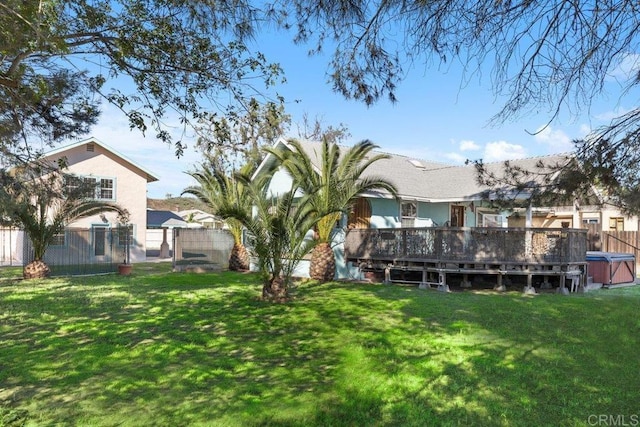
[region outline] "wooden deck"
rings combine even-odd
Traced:
[[[493,275],[497,277],[496,288],[504,289],[502,280],[504,276],[526,276],[525,290],[533,291],[533,280],[538,275],[546,284],[557,278],[557,287],[565,293],[565,281],[570,278],[572,290],[584,289],[586,270],[587,231],[579,229],[517,228],[468,228],[430,227],[419,228],[355,229],[347,231],[344,245],[346,259],[357,264],[364,271],[385,271],[385,281],[410,281],[391,278],[399,272],[423,272],[419,280],[412,280],[424,286],[436,285],[442,289],[448,289],[447,275],[459,275],[461,286],[470,286],[470,278],[479,275]]]

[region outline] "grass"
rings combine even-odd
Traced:
[[[255,275],[230,273],[206,274],[170,273],[166,264],[136,265],[132,277],[106,276],[28,281],[0,282],[0,426],[26,425],[141,426],[271,426],[421,426],[425,425],[570,426],[594,425],[594,416],[609,415],[613,421],[633,421],[640,411],[637,401],[640,340],[639,287],[597,291],[582,295],[540,295],[528,298],[518,293],[468,292],[447,294],[410,287],[343,283],[302,283],[295,291],[295,300],[286,304],[270,304],[257,299],[260,287]]]

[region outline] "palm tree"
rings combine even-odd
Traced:
[[[263,282],[262,295],[263,299],[282,301],[287,299],[294,270],[304,256],[317,244],[308,234],[318,219],[311,204],[297,202],[294,189],[282,195],[272,195],[267,193],[265,183],[267,179],[266,175],[251,181],[247,175],[238,175],[236,179],[243,183],[250,199],[253,203],[253,209],[247,210],[226,200],[221,203],[218,213],[227,219],[234,218],[246,227],[251,243],[250,247],[258,262],[258,268]]]
[[[3,201],[2,213],[10,222],[23,228],[33,245],[33,260],[24,267],[23,274],[24,278],[42,278],[50,276],[50,268],[43,260],[47,249],[57,234],[61,233],[66,225],[82,218],[109,211],[116,212],[121,215],[126,215],[126,211],[116,204],[94,200],[89,195],[89,191],[94,192],[95,188],[88,184],[76,185],[72,189],[64,185],[68,178],[76,178],[58,171],[50,171],[44,176],[38,176],[26,173],[19,179],[14,176],[4,175],[3,184],[0,197]]]
[[[321,153],[315,153],[318,158],[316,165],[300,142],[295,140],[288,141],[291,149],[268,149],[287,170],[293,179],[294,183],[307,197],[306,202],[311,204],[318,217],[317,224],[315,228],[317,243],[311,256],[310,277],[320,281],[328,281],[334,278],[336,267],[334,254],[331,245],[331,235],[336,223],[362,194],[372,190],[385,190],[397,198],[397,191],[394,184],[379,176],[365,175],[365,171],[374,163],[390,157],[388,155],[371,153],[378,147],[369,140],[362,141],[342,153],[338,145],[323,138]]]
[[[215,166],[209,167],[202,165],[198,171],[188,173],[197,181],[198,185],[187,188],[182,194],[192,194],[211,208],[214,215],[219,215],[220,207],[224,205],[233,205],[243,212],[250,213],[252,204],[244,183],[238,181],[234,174],[227,174],[220,168]],[[235,218],[228,217],[225,221],[234,240],[234,244],[229,261],[229,269],[236,271],[249,270],[249,254],[243,243],[243,224]],[[252,165],[246,165],[239,170],[241,174],[249,175]]]

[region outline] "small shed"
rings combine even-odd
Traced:
[[[588,266],[588,275],[591,276],[594,283],[601,283],[605,286],[634,283],[636,279],[636,270],[635,255],[627,253],[618,253],[595,251],[587,251],[586,258]]]

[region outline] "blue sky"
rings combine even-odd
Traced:
[[[295,122],[299,122],[305,112],[311,118],[318,117],[327,125],[345,124],[353,136],[345,143],[349,145],[364,139],[370,139],[384,151],[427,160],[461,164],[467,159],[482,159],[486,162],[551,154],[571,151],[573,139],[584,137],[590,130],[607,123],[617,113],[629,110],[633,105],[624,103],[630,97],[620,98],[620,79],[624,80],[631,70],[637,70],[637,55],[629,55],[627,62],[611,72],[611,79],[604,88],[608,91],[596,99],[589,111],[583,111],[578,115],[570,115],[567,109],[540,133],[533,134],[546,125],[551,116],[543,106],[538,114],[528,114],[525,118],[495,126],[488,126],[489,119],[500,110],[502,100],[494,95],[489,84],[489,76],[475,77],[463,84],[462,67],[454,63],[445,70],[438,69],[437,65],[429,68],[416,64],[397,88],[397,104],[392,104],[385,99],[370,107],[356,101],[349,101],[333,91],[326,75],[329,59],[322,56],[308,57],[304,46],[297,46],[281,38],[263,39],[260,47],[272,62],[279,62],[284,69],[288,82],[276,89],[287,101],[287,111],[294,120],[292,137],[295,133]],[[154,198],[163,198],[169,194],[177,197],[192,181],[185,171],[193,169],[200,157],[189,149],[183,158],[176,159],[171,148],[150,136],[144,137],[137,131],[130,131],[125,118],[112,107],[105,105],[102,118],[90,134],[156,174],[161,180],[148,186],[148,196]]]

